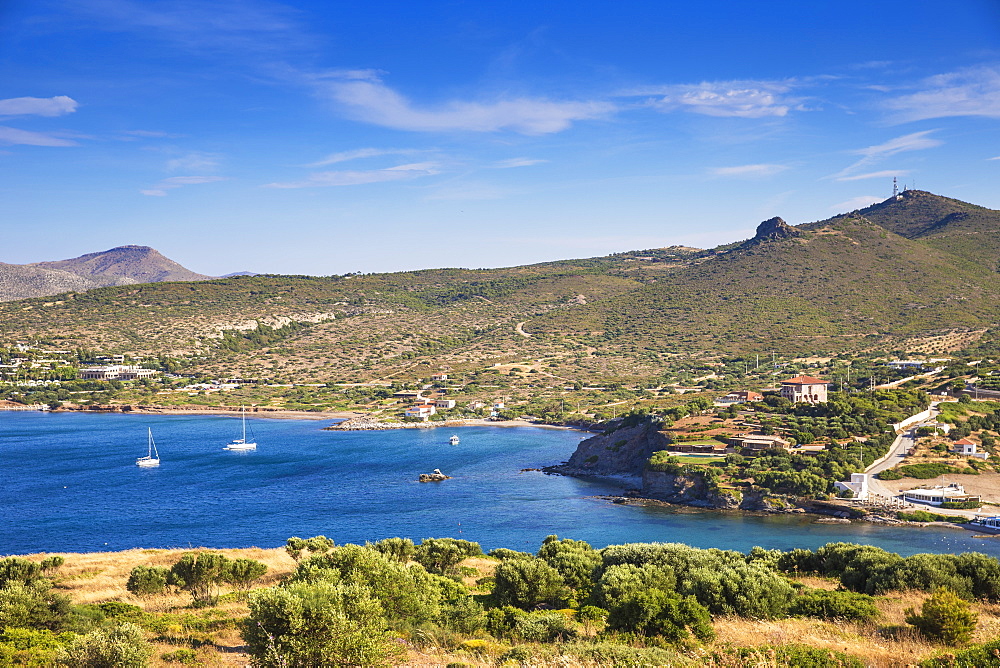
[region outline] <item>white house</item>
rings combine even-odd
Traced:
[[[975,458],[986,459],[989,457],[989,453],[985,452],[978,452],[976,443],[967,438],[963,438],[953,443],[952,452],[966,456]]]
[[[864,473],[852,473],[850,482],[843,482],[839,481],[834,483],[836,489],[841,490],[848,490],[852,492],[854,499],[863,501],[868,499],[870,493],[868,475]]]
[[[436,413],[436,407],[432,404],[420,404],[412,406],[405,411],[405,417],[414,417],[419,418],[425,421],[431,416]]]
[[[435,407],[439,409],[448,410],[454,408],[457,404],[456,400],[448,399],[435,399],[433,403]]]

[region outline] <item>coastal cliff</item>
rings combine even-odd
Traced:
[[[669,440],[658,428],[660,423],[646,419],[639,423],[625,426],[592,437],[581,442],[566,464],[551,468],[555,472],[570,475],[621,476],[641,477],[649,459],[654,452],[665,449],[669,444]]]
[[[784,512],[791,510],[792,505],[785,499],[756,488],[737,489],[730,487],[720,487],[715,477],[701,472],[701,467],[690,467],[682,465],[669,465],[668,470],[657,470],[648,463],[654,453],[669,448],[670,441],[666,433],[660,431],[661,423],[651,417],[614,424],[605,432],[582,441],[566,464],[546,468],[550,472],[573,476],[590,476],[610,478],[629,478],[635,480],[638,488],[627,492],[628,496],[705,508]]]

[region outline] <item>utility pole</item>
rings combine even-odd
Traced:
[[[755,354],[755,359],[756,363],[755,370],[759,369],[759,354]]]

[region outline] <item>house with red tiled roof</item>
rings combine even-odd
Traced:
[[[831,382],[805,375],[801,375],[781,382],[780,395],[794,403],[819,403],[827,401],[827,387]]]
[[[984,459],[988,458],[989,453],[985,452],[978,452],[976,443],[968,438],[963,438],[953,443],[952,452],[966,456]]]

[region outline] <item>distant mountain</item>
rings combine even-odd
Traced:
[[[229,278],[241,276],[257,276],[261,274],[257,273],[258,272],[242,271],[239,272],[234,272],[225,274],[219,277],[222,278]]]
[[[66,260],[42,262],[20,265],[0,263],[0,301],[9,301],[31,297],[38,297],[58,294],[70,291],[83,291],[98,287],[172,281],[201,281],[213,278],[190,271],[152,248],[144,246],[127,245]]]

